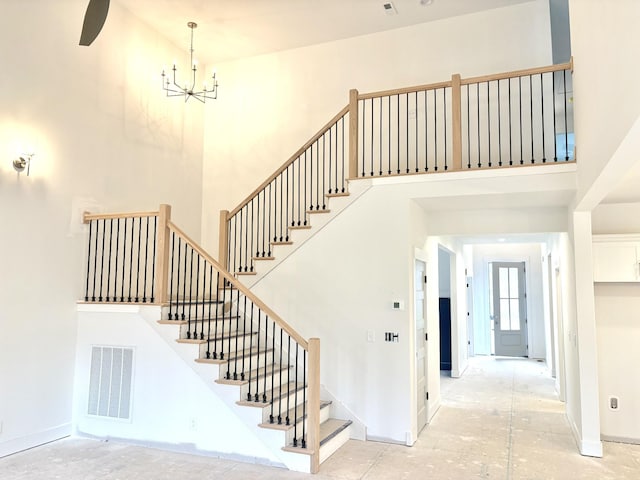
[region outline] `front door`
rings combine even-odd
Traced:
[[[414,287],[416,336],[416,362],[415,366],[416,378],[417,412],[417,427],[418,433],[427,424],[427,390],[426,367],[426,334],[425,309],[426,265],[424,261],[415,259]]]
[[[493,312],[495,343],[495,355],[501,356],[528,357],[525,280],[525,262],[494,262],[492,266],[493,296]]]

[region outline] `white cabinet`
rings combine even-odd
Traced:
[[[593,235],[593,258],[594,282],[640,282],[640,236],[620,235]]]

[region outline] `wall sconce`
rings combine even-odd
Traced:
[[[27,170],[27,176],[29,176],[30,170],[30,166],[31,160],[34,154],[24,154],[17,159],[13,160],[13,166],[16,171],[20,173],[26,168]]]

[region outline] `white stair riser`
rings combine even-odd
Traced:
[[[350,425],[330,440],[320,447],[320,456],[319,460],[321,464],[330,456],[349,440],[350,436],[351,427]]]
[[[229,315],[230,311],[235,314],[237,310],[233,307],[233,303],[227,300],[225,303],[212,303],[209,310],[209,304],[204,304],[204,311],[203,308],[203,304],[193,304],[173,306],[169,310],[169,307],[165,307],[167,312],[163,312],[163,318],[169,318],[169,313],[171,313],[173,320],[178,319],[178,320],[190,318],[208,318],[210,314],[214,319],[217,313],[219,317],[224,314]]]
[[[206,321],[193,321],[189,324],[181,325],[180,332],[180,338],[187,338],[187,332],[197,332],[199,334],[204,331],[205,334],[209,333],[212,335],[219,335],[223,332],[227,333],[230,331],[243,330],[243,326],[242,321],[238,322],[236,318],[231,319],[219,320],[212,319],[211,322]],[[249,330],[249,324],[245,325]]]
[[[236,351],[248,350],[250,346],[250,336],[233,337],[225,336],[223,340],[222,338],[200,344],[200,358],[206,358],[207,351],[220,353],[224,353],[224,358],[226,358]]]
[[[265,377],[251,379],[251,382],[240,386],[240,399],[242,400],[246,399],[249,392],[253,394],[257,391],[261,393],[265,391]],[[266,379],[266,390],[271,390],[273,385],[276,391],[281,383],[287,383],[287,370],[267,374]]]

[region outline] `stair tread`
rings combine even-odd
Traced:
[[[267,256],[263,257],[252,257],[252,260],[256,261],[265,260],[275,260],[275,257],[271,256]]]
[[[238,337],[249,336],[257,334],[257,332],[229,332],[224,335],[213,336],[208,338],[200,339],[179,339],[175,340],[179,343],[196,344],[201,344],[206,343],[209,341],[216,341],[225,340],[231,337],[232,338]]]
[[[345,197],[350,195],[350,193],[348,192],[339,192],[335,193],[331,193],[325,194],[325,197],[329,198],[338,197]]]
[[[294,243],[291,241],[274,241],[276,242],[271,242],[271,245],[276,245],[274,246],[283,245],[291,245]]]
[[[210,319],[206,318],[198,318],[187,320],[180,320],[160,319],[157,323],[164,325],[186,325],[190,322],[193,323],[206,322],[210,320],[213,323],[217,321],[220,322],[238,319],[242,317],[239,315],[235,315],[231,316],[225,315],[224,317],[212,318]]]
[[[298,225],[294,226],[289,226],[288,229],[291,230],[301,230],[310,229],[313,227],[310,225]]]
[[[229,379],[218,379],[214,381],[219,384],[236,385],[244,385],[249,383],[249,377],[253,383],[255,380],[263,378],[267,375],[274,373],[281,372],[286,372],[292,366],[282,365],[271,365],[271,364],[266,367],[261,367],[258,369],[254,369],[249,372],[245,372],[245,380],[237,379],[239,380]]]
[[[216,364],[225,364],[238,358],[246,357],[252,355],[264,355],[265,351],[258,352],[254,350],[247,349],[236,352],[232,352],[227,358],[221,359],[217,359],[209,358],[211,359],[203,358],[199,358],[195,359],[195,363]],[[266,350],[267,354],[271,353],[274,349],[270,349]]]
[[[253,271],[247,271],[243,272],[235,272],[235,275],[257,275],[257,272]]]
[[[282,417],[284,422],[288,415],[290,420],[297,419],[297,423],[299,423],[306,419],[308,415],[303,415],[303,405],[298,405],[297,407],[289,409],[288,411],[284,413]],[[264,422],[258,425],[263,428],[279,430],[288,430],[294,428],[294,423],[291,423],[287,426],[286,423],[279,424],[275,423]],[[332,402],[330,401],[320,401],[320,410],[321,410],[330,406]]]
[[[353,423],[351,420],[345,420],[330,418],[320,424],[320,440],[319,444],[320,448],[347,428]],[[281,449],[284,451],[312,455],[314,452],[309,448],[304,449],[300,447],[294,447],[293,445],[289,445]]]
[[[270,405],[271,400],[279,400],[287,397],[287,385],[290,385],[289,394],[292,394],[296,391],[302,390],[306,387],[302,384],[295,384],[295,382],[291,382],[288,384],[283,384],[281,390],[278,386],[272,390],[267,390],[265,393],[268,402],[259,401],[259,402],[244,400],[245,399],[235,402],[239,405],[247,406],[264,408]],[[272,397],[274,391],[279,396]],[[303,398],[301,392],[299,395],[299,399]],[[280,389],[282,392],[280,395]]]
[[[328,213],[332,212],[331,211],[330,209],[318,209],[316,210],[307,210],[307,214]]]

